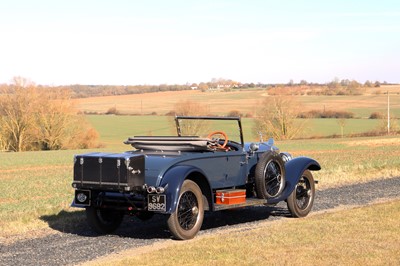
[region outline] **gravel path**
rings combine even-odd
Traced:
[[[92,233],[84,222],[78,231],[62,232],[61,228],[53,228],[60,232],[44,237],[18,241],[8,245],[0,245],[0,265],[69,265],[91,260],[112,253],[143,246],[170,239],[170,235],[166,226],[166,217],[160,215],[155,217],[146,223],[140,221],[135,218],[128,217],[115,235],[97,236]],[[364,205],[382,199],[389,199],[400,198],[400,177],[366,183],[318,191],[312,211],[319,211],[331,209],[339,206]],[[200,234],[208,234],[229,228],[235,228],[246,227],[261,220],[271,221],[284,218],[288,215],[285,204],[280,204],[275,207],[253,207],[231,211],[207,213]]]

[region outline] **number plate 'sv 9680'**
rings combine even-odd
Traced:
[[[166,211],[166,195],[156,194],[150,194],[152,195],[148,195],[148,211]]]

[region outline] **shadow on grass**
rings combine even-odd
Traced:
[[[237,209],[214,212],[206,212],[201,230],[217,230],[227,226],[231,226],[271,219],[277,219],[281,217],[288,217],[289,213],[285,208],[260,206],[258,207],[249,207]],[[144,221],[140,220],[136,217],[132,216],[125,216],[124,220],[121,225],[112,235],[140,239],[167,239],[171,237],[167,227],[168,215],[155,215],[150,220]],[[90,229],[86,221],[85,211],[78,211],[70,212],[63,210],[57,214],[41,216],[40,219],[48,223],[49,227],[60,232],[82,236],[91,237],[101,236]]]
[[[58,214],[50,215],[44,215],[39,218],[47,223],[48,223],[49,227],[55,230],[66,233],[79,234],[82,232],[90,229],[86,223],[86,218],[84,210],[80,211],[69,212],[62,209]]]

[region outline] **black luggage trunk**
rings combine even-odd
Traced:
[[[116,154],[114,153],[89,153],[76,156],[74,164],[74,177],[73,186],[80,189],[84,188],[89,189],[97,189],[119,191],[132,191],[142,189],[144,182],[145,160],[143,155],[134,155],[127,153]]]

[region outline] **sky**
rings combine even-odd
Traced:
[[[0,83],[11,83],[14,76],[20,76],[42,85],[66,85],[75,84],[98,85],[177,84],[207,82],[214,78],[230,79],[244,83],[287,83],[291,80],[324,83],[336,78],[356,80],[363,83],[367,80],[394,83],[400,83],[400,1],[339,0],[333,1],[309,0],[204,0],[200,1],[184,0],[139,0],[0,0]]]

